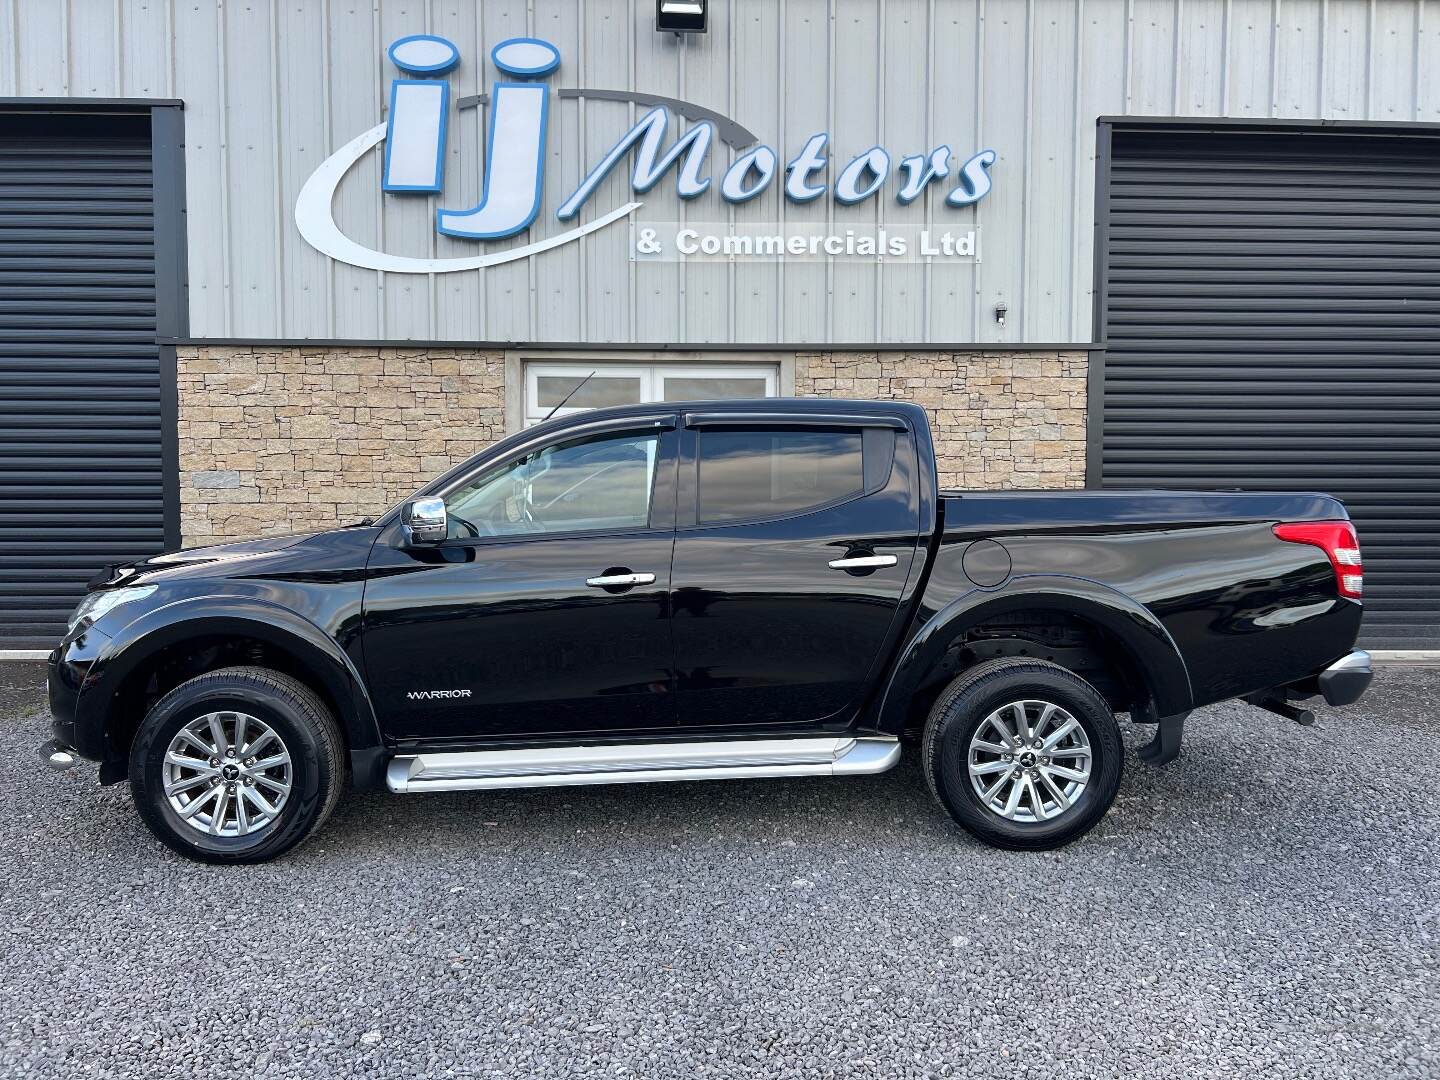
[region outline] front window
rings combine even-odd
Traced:
[[[631,433],[590,436],[548,446],[487,470],[445,497],[451,538],[468,538],[632,529],[648,525],[659,443],[658,433]]]

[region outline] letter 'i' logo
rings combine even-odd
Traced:
[[[509,237],[527,229],[538,213],[542,195],[544,146],[548,111],[548,88],[536,82],[495,82],[491,99],[483,193],[479,204],[466,211],[438,209],[436,227],[442,234],[480,239]],[[383,185],[385,192],[440,192],[447,124],[448,86],[442,79],[400,78],[392,81],[387,122]],[[423,76],[445,75],[460,62],[459,49],[445,38],[417,34],[394,42],[388,50],[391,59],[403,72]],[[501,71],[521,79],[541,78],[558,68],[560,52],[547,41],[517,37],[500,43],[492,51],[492,60]]]

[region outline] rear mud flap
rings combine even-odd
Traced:
[[[1171,716],[1160,718],[1156,724],[1156,731],[1152,741],[1139,749],[1138,753],[1142,760],[1153,766],[1162,766],[1172,761],[1179,755],[1183,736],[1184,723],[1190,714],[1186,712]]]

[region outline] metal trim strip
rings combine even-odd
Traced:
[[[842,737],[588,746],[413,755],[394,757],[387,770],[387,786],[394,792],[470,790],[692,780],[810,776],[865,775],[886,771],[899,761],[900,745],[896,738]]]

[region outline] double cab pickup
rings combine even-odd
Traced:
[[[157,838],[183,854],[209,862],[252,863],[279,855],[320,827],[347,786],[407,793],[708,779],[864,775],[889,770],[911,745],[934,797],[958,824],[986,843],[1019,850],[1057,847],[1087,832],[1113,804],[1125,759],[1117,712],[1156,731],[1139,756],[1160,765],[1176,757],[1192,709],[1235,697],[1304,723],[1304,698],[1352,704],[1371,680],[1369,655],[1353,649],[1361,619],[1361,553],[1343,505],[1325,494],[1097,490],[942,492],[925,411],[897,402],[773,399],[641,405],[575,414],[518,432],[450,471],[371,523],[165,554],[100,575],[49,660],[53,739],[42,751],[56,769],[96,760],[102,784],[129,779],[135,806]]]

